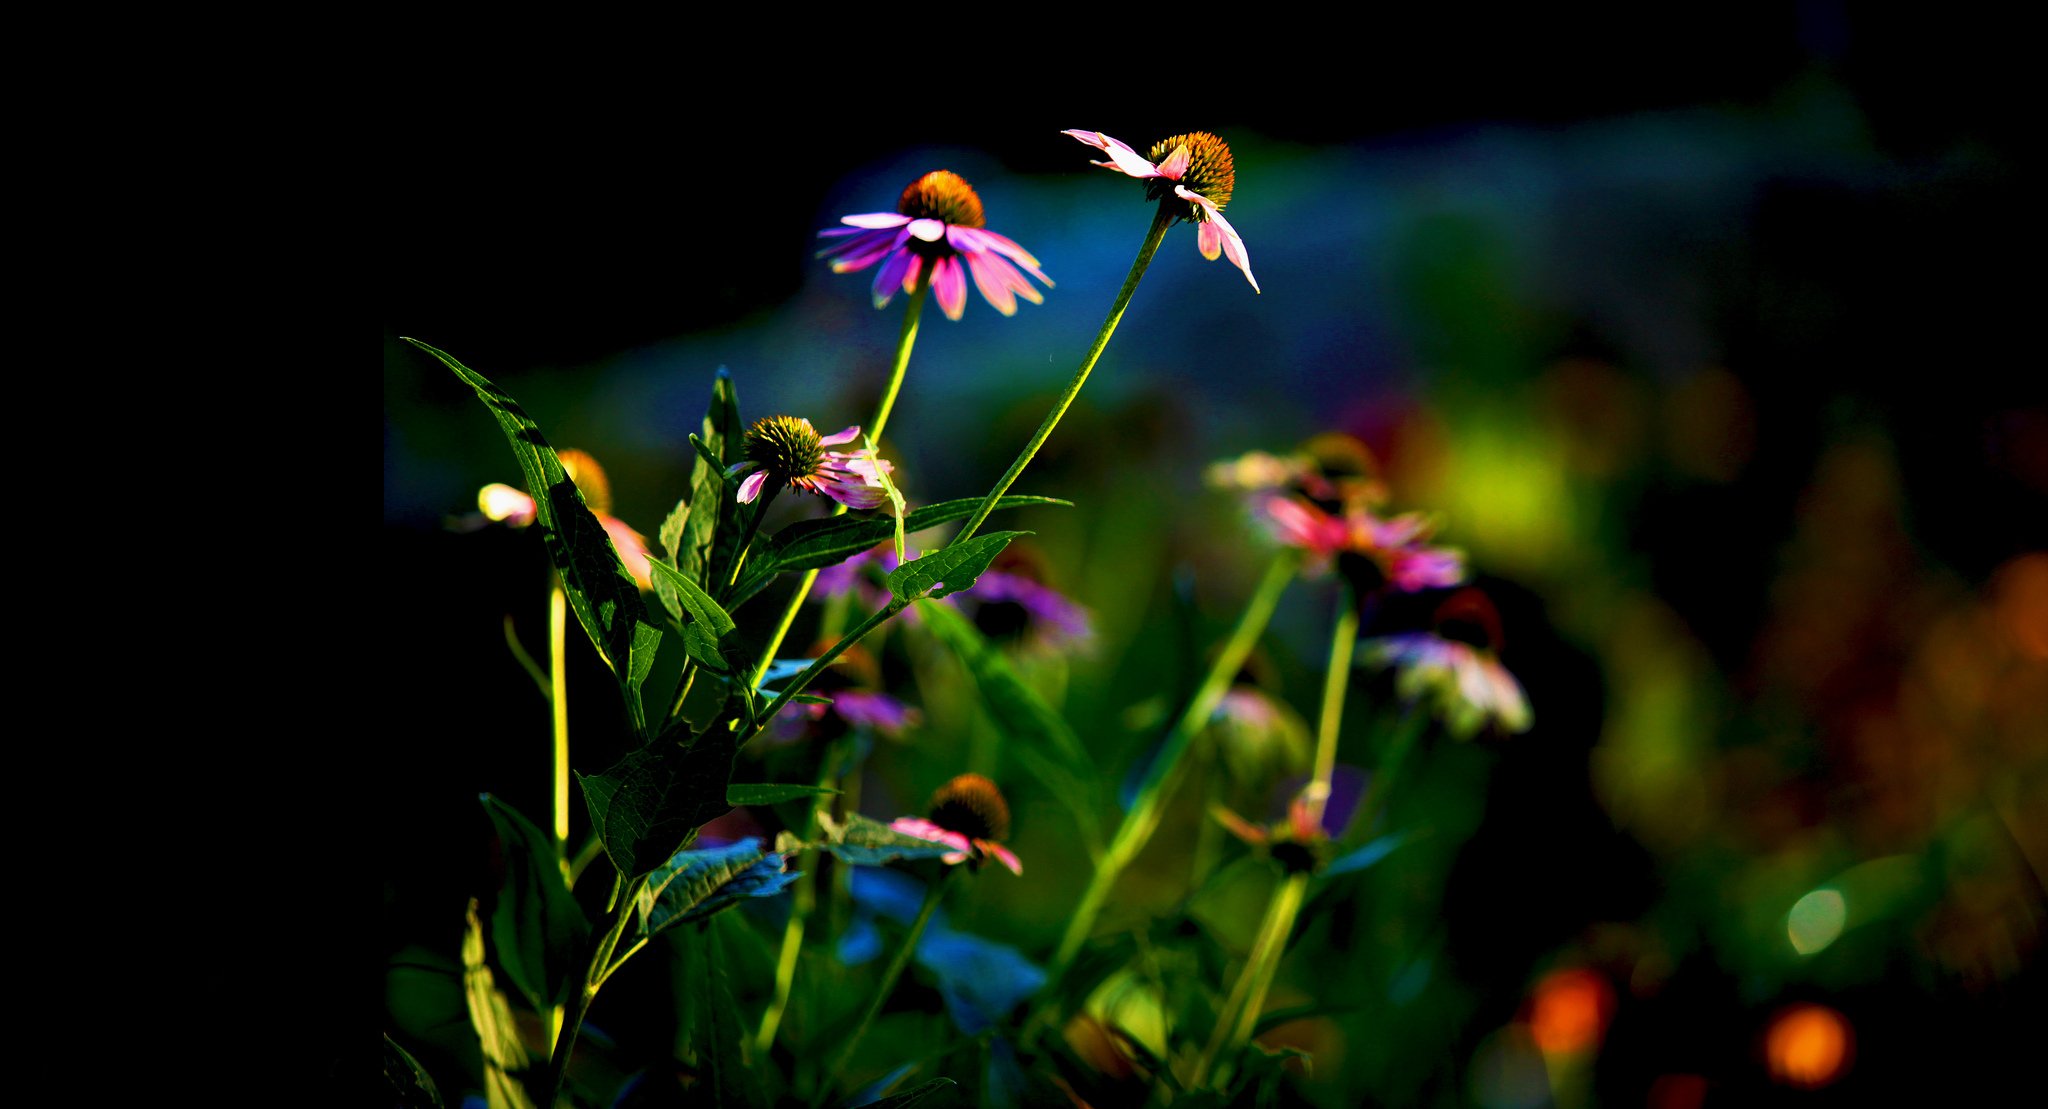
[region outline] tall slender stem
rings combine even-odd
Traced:
[[[874,417],[866,430],[872,442],[879,446],[900,390],[917,336],[922,309],[929,292],[929,272],[928,268],[910,296],[888,378]],[[788,600],[755,669],[754,678],[756,682],[773,662],[819,574],[819,570],[815,568],[806,571]],[[845,505],[836,505],[832,515],[844,514]]]
[[[843,1044],[822,1078],[813,1102],[814,1107],[824,1103],[839,1073],[851,1058],[861,1040],[892,992],[914,953],[922,934],[938,906],[947,881],[956,867],[947,867],[929,887],[918,914],[907,935],[884,972],[882,979],[850,1036]]]
[[[783,487],[779,484],[767,484],[764,492],[759,498],[742,534],[741,540],[735,551],[729,577],[722,590],[728,593],[737,581],[758,530],[772,503]]]
[[[1160,818],[1160,810],[1178,780],[1186,750],[1195,735],[1210,721],[1222,697],[1270,620],[1277,601],[1299,566],[1299,553],[1289,548],[1276,556],[1246,606],[1222,651],[1218,654],[1186,710],[1167,735],[1141,783],[1135,799],[1096,868],[1049,967],[1046,987],[1039,992],[1042,999],[1054,996],[1053,987],[1070,966],[1090,932],[1117,879],[1149,839]]]
[[[1049,437],[1086,382],[1096,363],[1111,339],[1139,283],[1175,216],[1166,203],[1157,205],[1153,221],[1123,284],[1083,362],[1033,436],[951,543],[958,544],[972,537],[994,507],[997,501],[1015,481]]]
[[[1221,1016],[1193,1074],[1192,1085],[1198,1088],[1250,1039],[1305,897],[1311,871],[1301,870],[1288,874],[1272,900],[1249,957],[1221,1011]],[[1318,726],[1311,779],[1303,794],[1310,807],[1310,827],[1319,829],[1327,802],[1359,620],[1350,589],[1340,589]]]
[[[549,628],[549,669],[552,719],[551,794],[552,832],[558,858],[564,863],[566,874],[569,828],[569,778],[570,774],[566,685],[567,595],[559,574],[553,574],[551,586]]]
[[[545,1086],[548,1092],[544,1105],[553,1106],[558,1103],[569,1060],[589,1007],[611,967],[612,955],[633,913],[641,878],[626,885],[615,878],[611,921],[607,930],[597,941],[581,981],[571,996],[566,1023],[553,1046],[545,1077]]]

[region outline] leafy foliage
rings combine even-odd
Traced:
[[[785,870],[785,856],[766,849],[760,839],[749,839],[709,849],[680,851],[651,873],[636,897],[643,932],[651,937],[678,924],[700,920],[739,903],[742,899],[775,896],[799,875]]]
[[[484,1068],[484,1086],[489,1109],[533,1109],[534,1103],[520,1080],[531,1061],[516,1028],[511,1009],[503,993],[497,989],[492,972],[486,964],[483,930],[474,898],[469,903],[466,928],[462,944],[463,975],[470,1022],[479,1039]]]
[[[688,743],[665,739],[633,751],[599,775],[578,775],[594,828],[620,875],[631,878],[653,870],[674,853],[698,826],[727,811],[726,792],[737,742],[731,729],[714,726]]]
[[[494,826],[503,849],[506,881],[490,914],[491,940],[500,962],[515,986],[537,1010],[563,1003],[569,988],[569,978],[589,933],[588,921],[568,890],[552,839],[505,802],[486,794],[480,800]]]
[[[827,838],[816,846],[846,862],[858,865],[879,865],[898,860],[940,857],[957,852],[957,848],[901,833],[880,822],[856,813],[848,815],[844,823],[835,822],[828,816],[820,816]]]
[[[1022,531],[1005,531],[976,537],[964,543],[957,543],[900,566],[888,575],[887,584],[891,593],[900,600],[907,602],[929,595],[935,599],[970,588],[980,575],[1009,542],[1018,536],[1033,533]]]

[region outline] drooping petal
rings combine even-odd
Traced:
[[[738,502],[743,503],[750,503],[757,499],[767,478],[767,473],[764,469],[750,475],[741,483],[738,493]]]
[[[946,225],[943,221],[929,218],[913,220],[907,228],[911,235],[925,242],[936,242],[946,236]]]
[[[1213,220],[1199,224],[1198,233],[1198,250],[1205,259],[1213,261],[1221,255],[1222,237],[1219,226]]]
[[[1094,164],[1117,170],[1135,178],[1148,179],[1162,176],[1158,168],[1127,145],[1100,132],[1073,130],[1068,130],[1063,133],[1107,153],[1111,160]]]
[[[1023,298],[1035,304],[1043,304],[1043,298],[1036,288],[1008,261],[990,252],[980,256],[991,272],[1000,277],[1007,286]]]
[[[902,290],[907,293],[914,292],[924,266],[924,260],[921,256],[906,251],[909,260],[908,265],[904,272],[901,285]]]
[[[905,233],[900,231],[865,232],[819,254],[821,258],[834,258],[829,267],[836,273],[854,272],[865,268],[886,257],[890,252],[900,249],[906,238]]]
[[[1182,143],[1176,147],[1166,160],[1160,163],[1157,168],[1160,176],[1177,181],[1183,179],[1191,160],[1191,152],[1188,144]]]
[[[877,508],[888,500],[886,491],[878,486],[831,480],[820,480],[812,483],[812,487],[817,491],[850,509],[861,510]]]
[[[1021,876],[1021,862],[1015,854],[999,843],[985,840],[979,840],[975,843],[988,854],[1001,863],[1015,875]]]
[[[1013,316],[1016,311],[1016,300],[1010,288],[999,273],[994,271],[993,265],[1008,265],[998,261],[988,254],[978,252],[962,255],[978,289],[991,306],[1005,316]]]
[[[949,319],[958,320],[962,317],[966,299],[966,278],[959,257],[940,258],[934,265],[932,279],[933,292],[941,308]]]
[[[836,446],[858,441],[861,429],[859,425],[852,425],[833,435],[821,437],[818,443],[822,446]]]
[[[842,216],[842,223],[850,226],[862,228],[897,228],[911,222],[911,217],[894,212],[877,212]]]
[[[625,568],[643,590],[652,590],[651,572],[645,538],[624,522],[608,515],[600,515],[599,520],[612,542]]]
[[[1230,261],[1240,269],[1256,292],[1262,292],[1249,266],[1248,254],[1240,236],[1236,233],[1233,226],[1211,207],[1209,222],[1220,228],[1223,238],[1223,251]]]
[[[917,256],[908,250],[900,250],[890,256],[878,270],[872,286],[872,298],[876,308],[885,307],[905,281],[905,275],[913,270],[917,263]]]
[[[958,848],[956,853],[942,856],[942,861],[948,864],[956,864],[966,860],[974,847],[967,836],[947,830],[928,820],[915,817],[902,817],[890,823],[890,829],[909,836]]]

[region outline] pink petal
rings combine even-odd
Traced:
[[[932,280],[934,294],[941,308],[949,319],[958,321],[963,315],[966,297],[966,278],[958,256],[939,259],[934,266]]]
[[[946,235],[946,224],[938,219],[925,218],[912,221],[907,228],[911,235],[926,242],[937,242]]]
[[[905,293],[914,292],[925,262],[921,256],[909,253],[909,263],[902,280],[901,287]]]
[[[1070,130],[1063,132],[1108,154],[1111,162],[1095,162],[1094,164],[1117,170],[1135,178],[1154,178],[1162,176],[1157,167],[1122,142],[1098,132]]]
[[[878,212],[843,216],[842,223],[854,227],[874,229],[885,228],[898,228],[912,221],[910,217],[894,212]]]
[[[836,274],[857,271],[875,263],[894,250],[900,249],[907,236],[901,232],[860,232],[864,238],[851,239],[819,253],[820,258],[832,257],[831,268]]]
[[[995,261],[991,256],[981,253],[963,255],[976,285],[984,297],[997,311],[1006,316],[1013,316],[1017,310],[1015,297],[1001,275],[992,270],[993,265],[1008,265]]]
[[[1166,160],[1158,165],[1158,175],[1177,181],[1184,177],[1191,160],[1191,152],[1188,146],[1184,143],[1176,147]]]
[[[999,276],[1009,288],[1015,290],[1018,295],[1035,304],[1043,304],[1043,296],[1009,262],[991,253],[980,256],[991,271]]]
[[[976,842],[984,850],[1000,862],[1015,875],[1021,876],[1021,863],[1015,854],[1001,844],[986,840]]]
[[[835,446],[853,442],[858,439],[860,432],[860,425],[854,425],[830,436],[822,437],[819,441],[821,446]]]
[[[816,481],[812,484],[816,491],[851,509],[861,510],[877,508],[888,500],[886,491],[878,486],[837,481]]]
[[[971,851],[973,846],[968,837],[962,834],[945,829],[928,820],[915,817],[903,817],[891,822],[889,826],[891,830],[916,838],[957,848],[963,852]],[[949,856],[947,861],[955,861]]]
[[[598,518],[612,542],[625,568],[643,590],[652,590],[651,573],[645,539],[624,522],[608,515],[602,515]]]
[[[738,502],[743,503],[750,503],[757,499],[765,482],[767,475],[765,469],[749,475],[742,483],[738,492]]]
[[[1176,186],[1176,192],[1197,200],[1207,209],[1209,220],[1219,228],[1223,236],[1222,245],[1224,254],[1242,271],[1256,292],[1261,291],[1250,269],[1247,252],[1241,239],[1232,226],[1221,214],[1214,204],[1196,194],[1189,193],[1183,188]]]
[[[1013,241],[996,233],[984,230],[979,233],[988,243],[990,249],[1015,261],[1048,287],[1052,287],[1054,283],[1039,270],[1039,262],[1034,256]]]
[[[1219,227],[1213,222],[1204,222],[1199,225],[1198,236],[1198,250],[1205,259],[1213,261],[1220,257],[1222,236]]]
[[[948,225],[946,231],[946,239],[949,245],[962,254],[971,254],[989,249],[989,245],[984,240],[984,232],[978,229],[952,225]]]
[[[536,506],[530,495],[516,488],[500,483],[493,483],[481,488],[478,497],[479,509],[489,520],[507,523],[516,527],[530,526],[536,516]]]

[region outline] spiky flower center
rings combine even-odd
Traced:
[[[984,776],[970,773],[955,777],[934,793],[928,819],[942,828],[975,839],[999,841],[1007,836],[1011,820],[1007,804],[996,785]]]
[[[612,506],[611,490],[605,472],[592,456],[577,449],[566,449],[558,453],[558,458],[568,476],[581,493],[586,505],[594,514],[610,515]]]
[[[1156,165],[1168,159],[1179,146],[1187,145],[1190,155],[1189,166],[1178,183],[1158,178],[1151,183],[1151,189],[1156,196],[1173,196],[1173,184],[1179,184],[1211,201],[1220,210],[1227,206],[1232,196],[1235,181],[1233,156],[1226,142],[1211,133],[1193,132],[1173,136],[1156,143],[1146,156]],[[1190,206],[1195,208],[1197,219],[1205,217],[1199,206]]]
[[[819,435],[808,419],[789,416],[774,416],[759,420],[745,433],[746,458],[761,465],[771,473],[785,478],[806,476],[815,472],[825,459]]]
[[[906,187],[899,200],[898,210],[900,214],[917,219],[929,218],[940,220],[950,225],[978,229],[986,225],[981,199],[966,180],[951,171],[939,170],[925,174]]]

